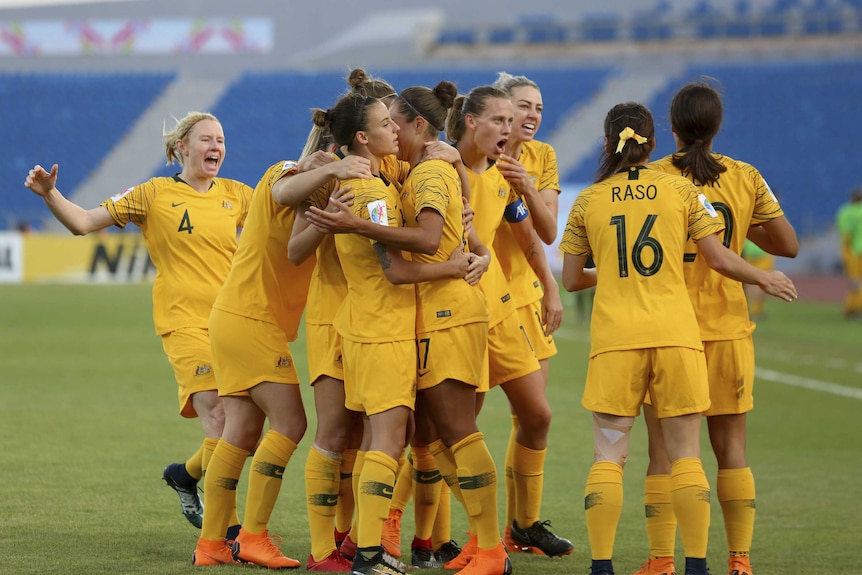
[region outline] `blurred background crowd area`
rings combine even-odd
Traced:
[[[347,88],[345,77],[358,66],[400,88],[451,79],[462,91],[493,82],[500,71],[529,76],[541,87],[546,112],[537,137],[555,147],[564,194],[560,204],[561,226],[576,193],[591,182],[597,166],[604,116],[613,104],[634,99],[649,106],[656,118],[658,145],[654,159],[674,151],[667,115],[671,96],[681,85],[707,76],[721,86],[726,116],[714,150],[755,165],[764,175],[801,237],[802,250],[797,260],[779,261],[778,267],[799,275],[840,274],[839,242],[833,226],[837,210],[862,183],[862,113],[862,0],[623,0],[601,3],[584,0],[474,0],[331,1],[326,3],[273,0],[122,0],[90,2],[8,0],[0,5],[0,166],[0,230],[60,231],[41,200],[22,185],[33,164],[60,164],[59,189],[85,208],[152,176],[173,174],[179,169],[165,166],[161,131],[190,110],[212,111],[224,124],[228,153],[220,175],[255,185],[269,164],[299,156],[310,127],[311,107],[328,108]]]

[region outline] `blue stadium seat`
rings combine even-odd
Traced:
[[[436,41],[439,45],[472,45],[477,43],[477,32],[473,29],[444,29],[440,31]]]
[[[72,194],[120,140],[143,112],[174,78],[174,74],[71,74],[42,73],[38,74],[4,74],[0,83],[0,123],[7,134],[14,134],[14,145],[7,145],[0,163],[0,181],[11,183],[7,193],[0,194],[0,227],[14,227],[20,219],[34,225],[50,214],[40,198],[22,186],[28,170],[38,163],[50,169],[51,164],[58,163],[60,167],[58,186],[66,195]],[[120,190],[104,190],[105,197]],[[118,188],[128,182],[118,182]]]

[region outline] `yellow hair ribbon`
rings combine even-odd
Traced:
[[[647,138],[638,135],[631,127],[627,127],[619,133],[620,140],[616,149],[616,153],[621,153],[623,150],[626,141],[630,139],[635,139],[638,144],[643,144],[647,142]]]

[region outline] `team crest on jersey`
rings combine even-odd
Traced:
[[[197,377],[206,375],[211,373],[212,367],[208,365],[200,365],[195,368],[195,376]]]
[[[227,209],[231,209],[233,208],[233,204],[227,201],[223,201],[222,204],[223,207]]]
[[[289,368],[292,364],[292,358],[287,356],[282,356],[278,358],[276,364],[276,368]]]
[[[377,200],[369,203],[367,206],[370,220],[374,223],[379,225],[388,226],[388,213],[386,204],[384,200]]]
[[[718,214],[712,205],[708,200],[704,194],[699,194],[698,198],[700,202],[706,211],[713,217],[717,217]]]
[[[110,201],[116,202],[120,200],[127,195],[133,190],[133,188],[129,188],[121,192],[110,197]]]
[[[498,192],[498,196],[502,198],[507,196],[507,192],[505,189],[501,188]]]

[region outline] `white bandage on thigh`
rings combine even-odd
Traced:
[[[624,467],[628,454],[630,433],[634,422],[634,417],[594,413],[593,417],[595,461],[610,461]]]

